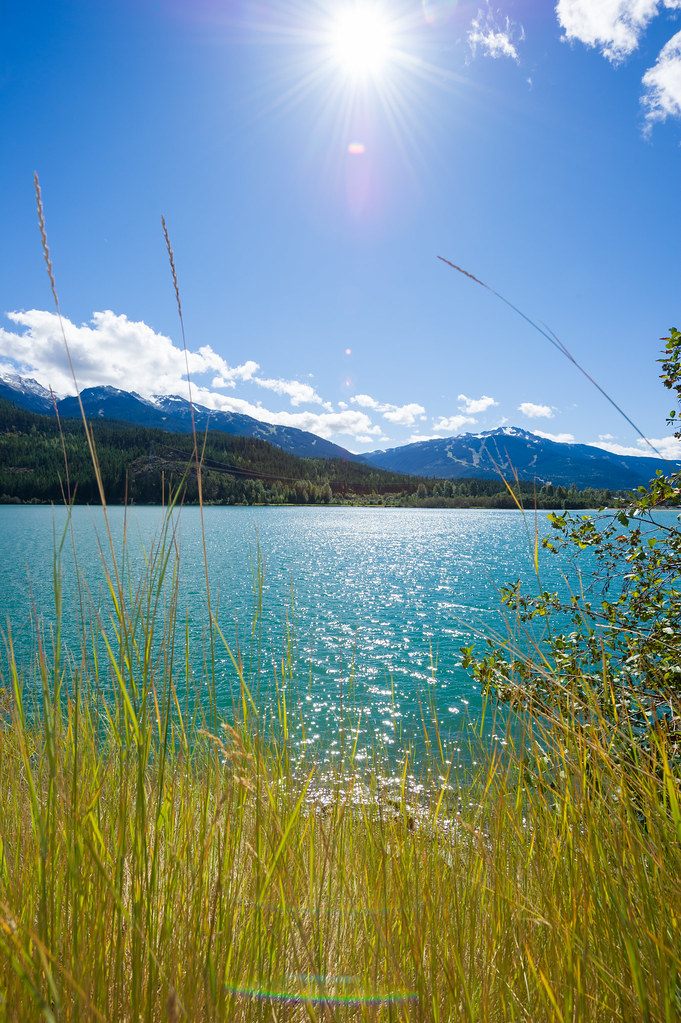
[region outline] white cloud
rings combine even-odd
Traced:
[[[555,12],[568,40],[576,39],[588,46],[599,48],[605,57],[615,63],[622,61],[636,49],[649,23],[662,9],[681,10],[681,0],[558,0]],[[645,110],[646,132],[650,132],[654,123],[664,121],[669,117],[681,117],[681,31],[668,41],[661,51],[654,66],[648,69],[642,79],[644,91],[641,101]]]
[[[536,404],[531,402],[523,402],[518,407],[518,411],[528,418],[553,418],[553,411],[551,407],[547,405]]]
[[[646,118],[649,129],[654,122],[664,121],[669,117],[681,117],[681,32],[678,32],[668,41],[659,54],[656,64],[645,73],[642,80],[645,92],[641,102],[646,110]]]
[[[441,417],[437,420],[433,420],[433,428],[437,431],[443,431],[447,433],[458,433],[465,424],[477,422],[474,418],[463,414],[459,415],[454,415],[450,417]]]
[[[155,332],[143,322],[135,322],[107,310],[94,313],[90,324],[78,326],[63,317],[64,327],[78,383],[81,388],[104,385],[134,390],[147,397],[155,393],[187,393],[185,353],[171,339]],[[57,314],[39,310],[7,313],[7,318],[24,329],[20,334],[0,328],[0,354],[14,361],[21,375],[35,376],[60,395],[75,393]],[[233,388],[236,381],[249,381],[259,366],[251,360],[234,368],[208,346],[204,346],[187,354],[191,376],[212,373],[221,386]]]
[[[293,427],[314,433],[327,439],[340,435],[347,435],[359,440],[361,435],[363,440],[383,440],[381,426],[373,424],[367,413],[352,410],[318,413],[311,411],[290,412],[286,411],[275,412],[245,399],[215,393],[203,388],[193,388],[194,399],[197,403],[216,410],[238,412],[271,424]]]
[[[681,460],[681,440],[672,436],[671,437],[655,438],[649,438],[650,442],[655,449],[661,454],[663,458],[675,460]],[[640,438],[637,443],[639,448],[639,454],[655,457],[655,452]]]
[[[465,394],[459,394],[457,399],[460,403],[459,410],[465,414],[473,415],[484,412],[489,408],[499,404],[493,398],[484,395],[477,399],[468,398]]]
[[[400,406],[388,403],[382,403],[367,394],[359,394],[351,397],[350,402],[365,408],[369,408],[380,413],[389,421],[397,425],[406,426],[413,426],[417,418],[423,418],[426,409],[419,404],[413,402]]]
[[[437,439],[443,439],[443,434],[434,434],[426,435],[416,434],[412,434],[409,439],[407,443],[413,443],[424,442]]]
[[[306,403],[311,403],[325,405],[330,408],[310,385],[293,380],[277,379],[266,379],[253,376],[253,382],[264,388],[281,395],[287,395],[290,399],[292,405],[297,406]]]
[[[238,377],[234,375],[225,377],[221,375],[216,376],[212,379],[211,386],[218,388],[234,388],[236,379],[244,381],[249,380],[253,380],[255,372],[260,368],[258,363],[249,360],[249,361],[242,366],[237,368],[242,371]]]
[[[384,412],[384,418],[397,425],[412,426],[415,422],[417,418],[422,418],[425,410],[422,406],[416,403],[410,403],[403,406],[394,408],[389,411]]]
[[[372,408],[370,409],[378,410],[381,408],[381,404],[377,400],[366,394],[360,394],[352,397],[351,401],[361,407]]]
[[[612,441],[615,439],[613,435],[609,433],[605,434],[599,434],[599,441]]]
[[[441,416],[432,423],[432,429],[438,432],[429,437],[421,437],[417,439],[434,439],[438,437],[460,433],[463,426],[476,423],[475,414],[483,413],[491,407],[495,406],[499,403],[491,397],[484,395],[477,399],[468,397],[462,393],[457,397],[459,412],[450,416]]]
[[[596,448],[610,452],[617,455],[628,456],[632,455],[637,456],[643,454],[637,447],[620,444],[615,442],[605,441],[600,439],[596,442],[588,442],[588,446],[592,446]]]
[[[187,354],[192,382],[192,394],[196,402],[210,408],[247,414],[264,422],[300,428],[328,438],[338,435],[366,440],[384,440],[381,427],[374,424],[367,413],[346,407],[337,412],[309,384],[255,376],[260,366],[251,360],[233,368],[208,345]],[[157,394],[188,395],[185,354],[170,338],[156,332],[144,322],[135,322],[109,311],[94,313],[90,323],[79,326],[63,317],[64,327],[80,388],[107,385],[136,392],[147,398]],[[39,310],[7,313],[9,320],[24,330],[12,331],[0,328],[0,356],[6,369],[38,380],[59,395],[75,393],[57,314]],[[294,407],[304,403],[323,405],[324,412],[304,410],[297,412],[273,411],[240,397],[220,393],[226,389],[233,390],[237,383],[256,386],[289,398]],[[423,409],[419,406],[407,406],[406,419]],[[391,410],[398,410],[399,406],[386,406]]]
[[[134,390],[146,397],[159,393],[187,393],[185,353],[169,338],[156,332],[143,322],[136,322],[108,310],[94,313],[90,323],[79,326],[63,317],[64,327],[78,383],[81,388],[104,385]],[[60,394],[75,393],[57,314],[38,310],[7,313],[7,318],[25,330],[20,335],[0,328],[0,353],[14,360],[21,374],[37,374]],[[294,380],[258,377],[259,364],[251,359],[233,368],[209,346],[205,345],[186,354],[192,381],[211,372],[211,388],[233,390],[237,382],[249,382],[290,399],[292,405],[319,404],[332,412],[332,406],[321,398],[311,385]]]
[[[564,30],[566,39],[571,40],[575,39],[591,47],[598,47],[607,58],[614,62],[620,61],[633,52],[638,46],[640,39],[648,24],[658,12],[661,0],[558,0],[556,11],[559,23]],[[678,7],[678,0],[667,0],[665,7]]]
[[[555,434],[538,430],[534,430],[535,435],[540,437],[546,439],[560,443],[574,443],[575,439],[573,434],[569,433],[559,433]]]
[[[477,16],[473,19],[471,28],[468,33],[467,37],[472,53],[476,55],[478,48],[486,55],[493,58],[507,57],[519,63],[519,57],[514,40],[522,41],[525,37],[523,28],[514,24],[508,17],[500,18],[499,12],[495,15],[488,5],[486,10],[479,10]]]
[[[674,437],[650,438],[650,444],[657,450],[653,450],[642,438],[637,439],[636,445],[624,445],[606,439],[608,435],[604,435],[596,442],[591,442],[590,446],[597,447],[618,455],[627,456],[641,456],[656,457],[656,451],[665,459],[681,460],[681,440]]]

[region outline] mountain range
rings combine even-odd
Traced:
[[[383,451],[374,451],[357,457],[371,465],[393,471],[433,477],[455,479],[466,477],[512,479],[515,473],[522,480],[536,479],[540,484],[551,483],[555,485],[620,489],[630,489],[647,484],[659,469],[666,473],[679,469],[681,463],[645,456],[622,456],[590,445],[557,442],[516,427],[504,426],[491,431],[412,443]]]
[[[490,431],[413,443],[385,450],[356,455],[342,447],[303,430],[265,423],[243,414],[212,410],[194,403],[193,416],[197,431],[209,429],[233,435],[258,438],[267,441],[298,457],[341,458],[396,472],[444,479],[513,477],[561,486],[631,489],[647,483],[658,469],[667,472],[681,468],[680,462],[671,463],[655,457],[617,455],[591,445],[558,443],[517,427],[506,426]],[[176,396],[156,396],[150,399],[108,385],[83,389],[81,398],[86,415],[92,419],[116,420],[176,433],[190,433],[192,429],[192,407],[186,399]],[[59,416],[66,419],[80,417],[78,398],[70,397],[53,400],[51,393],[33,379],[6,374],[0,376],[0,396],[29,411],[55,415],[55,405]]]
[[[145,399],[138,394],[107,386],[85,388],[81,393],[81,400],[87,417],[121,421],[174,433],[191,433],[193,428],[192,419],[192,406],[188,400],[177,396],[155,396],[151,399]],[[348,450],[313,434],[296,428],[268,424],[246,415],[232,412],[213,410],[193,403],[194,424],[198,432],[204,432],[207,428],[232,435],[252,437],[268,441],[299,457],[344,458],[357,459]],[[51,393],[35,380],[14,375],[0,375],[0,396],[29,411],[50,415],[55,415],[55,404],[60,418],[79,418],[81,414],[78,400],[75,396],[53,400]]]

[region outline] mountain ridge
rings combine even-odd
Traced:
[[[591,486],[628,489],[647,484],[659,469],[664,472],[679,470],[681,463],[648,456],[623,456],[590,445],[560,442],[541,437],[519,427],[504,426],[493,430],[419,442],[356,456],[371,465],[393,471],[447,479],[459,479],[471,475],[485,479],[502,476],[508,478],[535,479],[542,484]]]
[[[387,449],[357,454],[311,433],[295,428],[266,423],[240,413],[213,410],[199,404],[193,404],[193,422],[199,432],[209,429],[233,435],[265,440],[298,457],[341,458],[403,474],[444,479],[517,477],[522,480],[535,480],[541,485],[569,486],[632,489],[648,483],[658,470],[665,472],[677,470],[681,464],[647,456],[622,456],[590,445],[553,441],[516,426],[503,426],[492,430],[415,442]],[[170,433],[189,433],[192,429],[192,407],[188,400],[176,395],[156,395],[151,399],[108,385],[83,389],[80,396],[87,416],[157,428]],[[0,374],[0,396],[27,410],[54,416],[56,407],[60,417],[69,419],[81,416],[77,397],[53,398],[52,394],[34,379],[11,374]]]
[[[194,424],[199,433],[209,429],[229,434],[266,440],[299,457],[347,458],[356,460],[356,456],[346,449],[314,434],[296,428],[266,423],[241,413],[213,410],[195,403],[191,406],[188,400],[176,395],[158,395],[151,399],[144,398],[135,392],[127,391],[107,385],[82,389],[80,396],[86,415],[92,418],[119,420],[141,426],[156,427],[167,432],[184,433],[191,432]],[[0,396],[27,410],[53,416],[56,408],[61,418],[78,418],[81,414],[77,396],[67,396],[53,401],[50,393],[35,381],[8,374],[0,374]]]

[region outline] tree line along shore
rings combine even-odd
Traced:
[[[627,492],[592,487],[557,486],[526,481],[512,482],[513,494],[503,479],[434,479],[395,473],[348,460],[299,458],[264,440],[211,431],[200,437],[202,501],[217,505],[358,505],[399,507],[516,508],[518,503],[543,509],[586,509],[619,503]],[[0,398],[0,504],[36,504],[66,501],[81,504],[99,504],[99,489],[81,420],[61,421],[28,412]],[[108,503],[161,504],[179,487],[183,503],[191,505],[199,502],[193,437],[104,419],[90,423]]]

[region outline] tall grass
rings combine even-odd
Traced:
[[[681,818],[660,745],[655,759],[624,776],[604,728],[587,735],[568,720],[540,728],[529,719],[493,749],[457,789],[438,761],[420,798],[405,783],[387,790],[348,754],[330,781],[314,763],[292,762],[283,719],[263,737],[238,656],[233,666],[242,701],[233,720],[211,731],[192,700],[191,650],[178,658],[177,563],[181,555],[172,530],[165,527],[137,581],[120,572],[124,602],[110,598],[111,621],[86,619],[79,652],[66,662],[60,654],[58,617],[52,640],[41,637],[32,673],[20,670],[7,637],[8,673],[3,676],[0,739],[0,1018],[9,1019],[315,1019],[554,1020],[677,1019],[681,1006],[679,919],[681,875]]]
[[[626,772],[596,705],[585,731],[583,709],[567,701],[561,720],[539,719],[526,709],[455,786],[430,715],[423,715],[429,753],[421,792],[408,785],[409,759],[404,760],[401,783],[387,789],[379,772],[359,764],[351,743],[331,769],[290,751],[289,722],[306,711],[290,699],[296,688],[289,645],[271,666],[256,641],[262,594],[262,569],[254,567],[254,650],[233,650],[221,635],[206,591],[207,643],[196,651],[179,610],[179,570],[182,554],[171,506],[137,576],[113,544],[100,565],[108,600],[100,607],[87,599],[97,580],[81,578],[78,607],[63,607],[59,553],[68,529],[55,548],[53,628],[44,633],[35,614],[36,656],[30,664],[18,664],[9,630],[0,675],[0,1020],[103,1020],[400,1019],[409,1020],[676,1020],[681,1012],[681,813],[662,735]],[[218,719],[213,679],[216,655],[231,657],[236,699],[230,720]],[[277,679],[279,712],[273,727],[264,728],[254,695],[261,672]],[[80,621],[80,642],[64,652],[60,624],[65,614]],[[357,724],[346,706],[347,734]]]

